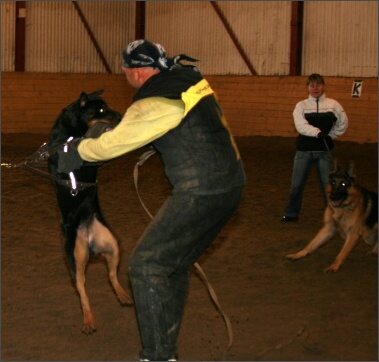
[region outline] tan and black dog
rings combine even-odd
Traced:
[[[370,191],[359,185],[355,182],[354,165],[352,161],[349,162],[346,172],[340,171],[337,167],[337,163],[335,160],[334,168],[329,177],[329,183],[326,188],[326,194],[328,198],[328,205],[325,210],[324,215],[324,225],[309,244],[299,252],[285,256],[289,259],[295,260],[304,257],[312,252],[328,241],[338,232],[341,237],[345,240],[344,245],[332,264],[324,270],[327,272],[337,272],[348,255],[361,238],[369,245],[373,246],[372,253],[378,253],[378,197],[377,193]]]
[[[119,261],[119,247],[116,238],[109,228],[100,209],[97,186],[96,182],[99,164],[84,163],[80,169],[74,171],[71,176],[75,178],[77,188],[74,194],[70,188],[70,176],[57,172],[57,153],[51,155],[48,161],[49,172],[57,181],[53,181],[61,216],[61,225],[65,240],[65,250],[70,270],[80,298],[83,315],[82,331],[87,334],[91,334],[96,330],[95,323],[85,288],[85,270],[91,254],[101,254],[106,258],[108,265],[109,279],[119,299],[122,304],[132,304],[131,300],[118,281],[117,272]],[[121,121],[121,115],[108,107],[106,102],[100,96],[102,90],[88,94],[83,92],[77,100],[62,110],[51,130],[48,148],[54,148],[65,143],[69,137],[78,138],[88,136],[89,127],[94,125],[99,119],[103,124],[108,123],[111,129]]]

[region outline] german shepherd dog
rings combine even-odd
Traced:
[[[337,161],[335,160],[333,169],[329,176],[329,182],[325,190],[328,201],[328,205],[325,210],[324,215],[324,225],[319,231],[311,242],[303,249],[296,253],[287,255],[286,258],[294,260],[304,257],[312,252],[328,241],[338,232],[341,237],[345,240],[344,245],[332,264],[324,270],[327,272],[337,272],[348,255],[361,238],[369,245],[373,246],[372,253],[378,254],[378,197],[377,193],[370,191],[359,185],[355,181],[354,163],[350,161],[344,173],[337,166]]]
[[[96,330],[95,323],[85,288],[85,270],[91,254],[102,254],[108,262],[108,276],[118,298],[122,304],[132,304],[131,300],[118,281],[117,272],[119,261],[119,249],[117,240],[109,228],[100,209],[96,182],[99,164],[84,163],[81,168],[73,172],[77,184],[83,183],[89,187],[77,188],[78,192],[74,195],[69,187],[53,180],[56,195],[61,215],[61,225],[65,241],[65,252],[73,279],[80,297],[83,314],[82,331],[86,334],[91,334]],[[69,137],[85,137],[89,129],[99,120],[103,123],[108,123],[111,129],[121,121],[121,115],[108,107],[106,102],[100,96],[102,90],[88,94],[83,92],[77,100],[63,109],[52,127],[48,144],[49,148],[65,143]],[[49,173],[57,180],[70,180],[68,175],[57,172],[58,155],[55,153],[50,156],[48,160]]]

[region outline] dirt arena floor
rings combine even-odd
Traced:
[[[322,224],[323,204],[315,169],[308,180],[299,224],[284,224],[279,221],[288,197],[295,139],[275,137],[245,137],[237,140],[245,165],[248,181],[239,210],[212,246],[199,262],[216,292],[222,308],[231,320],[235,340],[227,355],[228,334],[222,317],[211,301],[205,286],[195,269],[191,274],[187,304],[179,338],[179,359],[194,361],[228,360],[241,361],[267,360],[274,361],[378,361],[378,257],[369,254],[371,248],[362,242],[352,252],[338,274],[328,274],[323,271],[334,259],[343,244],[339,236],[307,258],[294,262],[284,256],[301,248],[311,239]],[[63,241],[59,224],[60,218],[51,182],[21,169],[5,169],[1,169],[1,251],[1,356],[1,360],[96,361],[137,360],[140,342],[134,308],[120,306],[108,282],[106,265],[101,257],[94,257],[87,268],[87,289],[97,324],[97,332],[89,337],[80,332],[82,316],[78,296],[71,282],[63,251]],[[100,198],[105,216],[119,237],[122,253],[119,271],[120,282],[130,291],[127,273],[127,260],[138,238],[148,223],[149,218],[139,203],[133,183],[133,168],[143,150],[139,150],[101,167],[99,178]],[[377,192],[378,174],[378,144],[359,144],[348,142],[337,142],[335,154],[342,163],[354,158],[359,183]],[[140,169],[139,184],[141,196],[153,214],[170,192],[159,157],[154,155]],[[42,135],[8,135],[2,137],[2,162],[19,161],[32,154],[48,137]]]

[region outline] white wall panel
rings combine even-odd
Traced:
[[[304,8],[303,55],[303,75],[315,72],[332,76],[378,77],[378,1],[306,1]]]
[[[165,2],[147,2],[146,21],[146,37],[155,42],[160,42],[170,55],[185,53],[201,60],[199,67],[203,73],[214,74],[233,74],[242,75],[251,74],[237,50],[221,21],[209,1],[167,1]],[[286,1],[219,1],[217,3],[223,13],[256,72],[260,75],[289,74],[289,56],[291,4]]]
[[[2,1],[1,4],[1,69],[4,71],[14,71],[15,63],[15,12],[16,7],[15,2],[7,1]]]

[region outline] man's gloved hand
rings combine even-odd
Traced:
[[[58,156],[58,160],[57,171],[60,173],[64,173],[68,174],[74,170],[79,168],[83,165],[83,161],[78,152],[77,148],[82,139],[80,138],[76,138],[69,142],[64,145],[63,148],[57,151]]]
[[[322,132],[319,132],[317,136],[318,139],[327,139],[331,137],[327,134]]]

